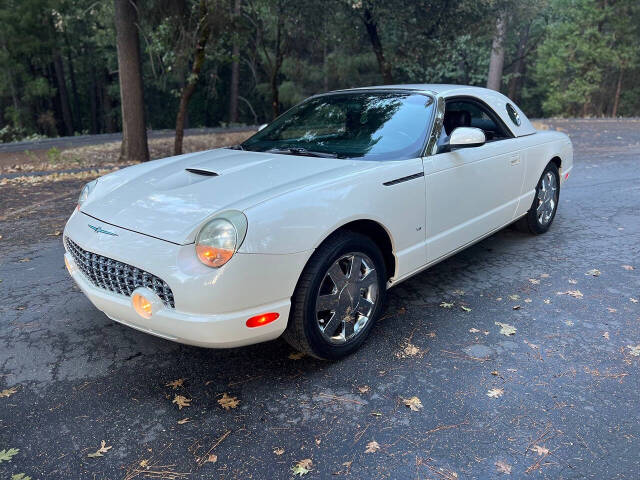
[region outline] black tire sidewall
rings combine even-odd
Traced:
[[[535,190],[535,195],[530,211],[529,209],[528,218],[529,228],[533,233],[540,234],[547,232],[554,220],[558,208],[560,192],[560,178],[557,166],[551,161],[545,168],[545,169],[541,175]],[[537,203],[540,186],[543,178],[550,171],[556,178],[557,187],[555,207],[552,215],[548,223],[543,226],[538,222],[537,215]]]
[[[304,314],[304,334],[315,355],[321,358],[330,359],[338,359],[350,354],[359,348],[365,341],[383,309],[386,290],[386,275],[384,259],[377,245],[367,237],[353,233],[345,236],[343,241],[339,242],[326,251],[320,253],[321,257],[315,268],[313,281],[305,295]],[[334,345],[327,342],[322,335],[317,324],[315,308],[317,293],[328,269],[341,256],[351,252],[360,252],[366,254],[374,263],[378,280],[378,298],[372,314],[363,331],[353,340],[343,345]]]

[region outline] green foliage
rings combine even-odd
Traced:
[[[197,34],[199,0],[139,0],[140,22],[139,29],[147,123],[151,129],[174,128],[179,97],[185,82],[196,81],[197,88],[189,105],[188,127],[221,125],[228,122],[231,71],[234,60],[239,61],[239,123],[261,123],[272,118],[273,79],[278,96],[279,111],[283,111],[309,95],[327,90],[383,83],[380,65],[365,21],[367,14],[374,25],[394,83],[459,83],[485,86],[496,16],[507,11],[503,88],[530,116],[549,115],[572,116],[612,115],[619,83],[620,91],[616,114],[635,115],[640,107],[640,3],[636,0],[414,0],[242,0],[239,15],[234,14],[235,0],[207,0],[211,32],[202,69],[197,79],[190,74]],[[61,61],[75,131],[93,133],[119,131],[120,127],[120,98],[112,1],[76,0],[5,0],[0,3],[0,142],[14,141],[34,135],[56,136],[66,131],[61,108],[60,86],[53,60]],[[234,44],[240,53],[234,59]]]
[[[11,448],[7,450],[6,449],[0,450],[0,464],[4,461],[11,461],[13,456],[15,456],[18,452],[19,454],[19,449],[13,448]]]

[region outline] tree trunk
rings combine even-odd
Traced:
[[[282,45],[282,31],[284,27],[284,20],[282,8],[279,6],[276,32],[275,55],[274,63],[270,77],[270,82],[272,98],[272,111],[274,120],[279,114],[279,96],[278,75],[283,62],[284,56]]]
[[[232,52],[231,78],[230,87],[229,119],[229,123],[236,123],[238,119],[238,107],[239,85],[239,71],[240,43],[238,38],[235,38],[233,43]],[[239,19],[241,11],[241,0],[235,0],[234,11],[234,19],[237,23]]]
[[[528,24],[525,29],[521,34],[518,46],[516,63],[515,64],[513,74],[509,82],[508,89],[508,97],[512,99],[514,102],[518,102],[526,67],[525,61],[526,49],[528,43],[530,27]]]
[[[623,68],[621,65],[619,72],[616,90],[614,98],[614,102],[612,112],[612,117],[616,117],[618,113],[619,102],[621,91],[622,82],[623,74]]]
[[[63,65],[60,53],[56,51],[53,56],[54,69],[61,111],[66,135],[72,136],[74,132],[73,123],[73,119],[70,106]]]
[[[493,38],[487,84],[487,88],[499,91],[501,87],[504,62],[504,41],[506,26],[506,15],[503,13],[499,15],[496,24],[496,30]]]
[[[182,90],[176,121],[176,129],[174,147],[174,155],[178,155],[182,154],[184,131],[188,105],[191,97],[195,91],[200,72],[205,58],[205,48],[210,35],[210,28],[208,16],[207,0],[200,0],[199,9],[200,13],[196,47],[192,68],[185,85]]]
[[[123,137],[120,156],[120,161],[149,161],[149,156],[146,128],[139,40],[137,28],[137,8],[135,0],[115,0],[115,20],[121,103]]]
[[[385,58],[382,45],[379,37],[377,24],[373,16],[369,7],[365,7],[363,13],[363,20],[375,55],[377,60],[384,84],[393,84],[393,78],[390,65]]]
[[[74,66],[72,56],[71,46],[67,35],[65,33],[65,41],[67,57],[67,62],[69,69],[69,76],[71,84],[71,93],[73,105],[73,110],[72,112],[75,123],[74,128],[78,130],[82,130],[82,119],[79,100],[79,95],[77,86]]]

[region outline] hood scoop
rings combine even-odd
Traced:
[[[218,176],[220,175],[216,172],[211,170],[200,168],[185,168],[185,170],[189,172],[197,175],[208,176]]]

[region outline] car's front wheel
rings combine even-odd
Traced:
[[[303,271],[293,296],[290,318],[284,337],[287,342],[298,350],[318,358],[327,359],[336,359],[346,356],[358,349],[365,340],[383,308],[386,285],[386,273],[384,260],[379,248],[370,238],[354,232],[341,232],[332,236],[316,250]]]
[[[541,234],[546,232],[550,227],[555,217],[558,205],[560,188],[560,181],[558,168],[555,163],[550,162],[546,167],[539,180],[531,207],[527,214],[518,220],[515,225],[518,230],[535,234]]]

